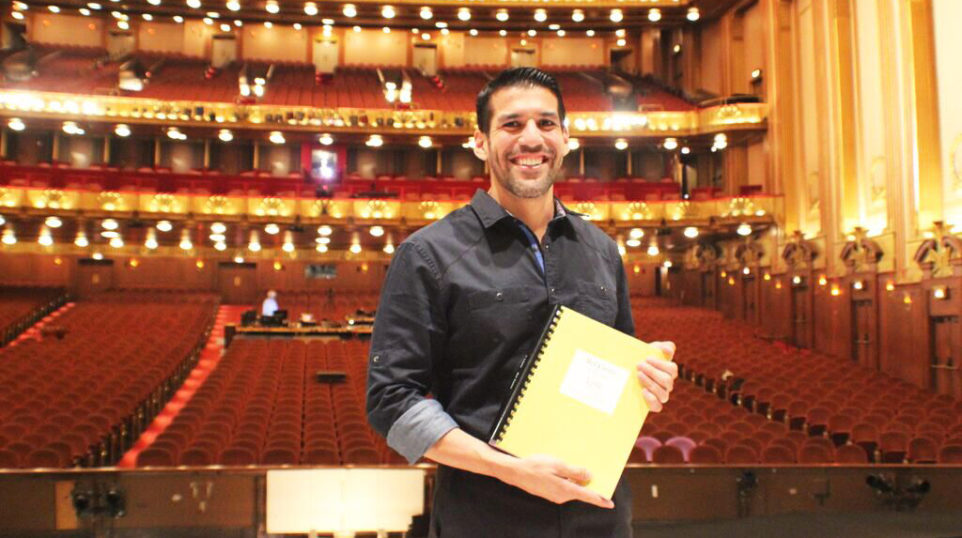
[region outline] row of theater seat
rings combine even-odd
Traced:
[[[371,109],[391,109],[395,106],[385,98],[377,66],[342,66],[331,76],[319,77],[311,64],[273,62],[274,71],[259,102],[268,105],[295,107]],[[167,55],[139,53],[137,57],[150,73],[148,82],[140,92],[124,92],[132,96],[166,101],[235,102],[240,96],[238,83],[241,66],[235,63],[219,70],[211,70],[207,61],[175,54]],[[118,88],[119,62],[106,62],[107,51],[99,48],[40,47],[40,55],[58,52],[57,56],[48,56],[38,68],[36,76],[27,82],[5,82],[3,86],[9,88],[82,94],[94,94]],[[436,82],[411,69],[404,69],[412,82],[413,104],[420,109],[463,112],[474,110],[477,93],[502,66],[486,66],[486,69],[443,69]],[[584,66],[580,67],[551,69],[565,94],[566,107],[570,111],[613,111],[613,104],[604,87],[605,73],[596,67]],[[696,107],[652,85],[637,81],[637,107],[655,110],[689,110]],[[271,62],[247,62],[252,77],[264,76]]]
[[[138,457],[137,466],[203,465],[300,464],[323,465],[395,463],[403,460],[387,448],[383,441],[370,430],[364,414],[364,386],[366,382],[366,344],[358,341],[291,341],[238,339],[232,345],[215,370],[170,425]],[[342,383],[320,383],[314,378],[317,371],[342,372],[347,376]]]
[[[644,432],[665,441],[674,436],[684,436],[702,445],[714,439],[753,445],[755,462],[782,463],[856,460],[883,463],[913,463],[956,462],[962,452],[962,403],[947,396],[932,394],[898,379],[812,352],[801,352],[753,338],[751,328],[722,318],[720,313],[697,308],[667,307],[662,303],[642,299],[635,304],[635,319],[641,339],[674,340],[678,347],[676,359],[682,370],[681,392],[687,399],[695,389],[703,419],[682,401],[650,420]],[[770,443],[777,441],[789,450],[768,449]],[[727,459],[725,450],[720,450],[724,462],[736,463]],[[676,417],[672,408],[683,414]]]
[[[224,175],[207,172],[195,174],[176,174],[164,169],[120,170],[110,167],[72,168],[60,162],[55,166],[22,166],[7,160],[0,169],[0,184],[28,188],[52,188],[98,192],[107,191],[134,192],[149,195],[159,192],[201,196],[220,195],[258,197],[266,196],[315,198],[318,186],[305,181],[303,177],[278,177],[244,172],[238,175]],[[327,192],[335,198],[362,198],[389,194],[404,200],[468,200],[478,188],[484,188],[488,181],[482,177],[475,177],[470,180],[457,180],[450,177],[413,179],[382,174],[366,179],[350,173],[344,181],[326,185]],[[677,200],[681,198],[680,186],[669,179],[654,181],[638,178],[620,177],[610,181],[572,176],[555,184],[555,193],[563,199],[600,201],[655,200]],[[720,194],[712,189],[692,192],[697,200]]]
[[[150,302],[148,296],[141,294],[135,300],[122,294],[110,294],[98,299],[79,303],[56,319],[59,336],[25,340],[16,346],[0,350],[0,467],[49,467],[106,465],[115,462],[170,397],[188,373],[212,323],[217,299],[206,293],[192,302]]]
[[[17,287],[1,286],[0,291],[0,346],[7,344],[44,316],[63,305],[67,299],[67,292],[62,288],[30,287]]]

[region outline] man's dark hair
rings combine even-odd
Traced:
[[[566,113],[561,91],[556,79],[549,74],[536,68],[528,67],[515,67],[503,71],[495,78],[487,83],[479,93],[476,100],[476,110],[479,129],[485,134],[489,132],[491,119],[490,100],[492,95],[499,89],[510,87],[544,87],[553,93],[557,99],[559,120],[564,121]]]

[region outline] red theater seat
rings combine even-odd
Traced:
[[[681,450],[675,446],[663,445],[656,448],[653,452],[652,463],[672,464],[678,464],[685,463],[685,458]]]
[[[938,463],[957,464],[962,464],[962,445],[948,445],[942,447],[939,452],[938,459]]]
[[[848,463],[861,464],[868,463],[869,460],[866,451],[860,445],[840,445],[835,450],[835,461],[838,463]]]

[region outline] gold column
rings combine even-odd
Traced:
[[[203,169],[209,169],[210,167],[211,147],[211,143],[210,139],[204,139]]]
[[[835,222],[840,227],[834,230],[840,234],[847,234],[857,225],[863,225],[860,218],[859,179],[856,166],[856,129],[855,104],[854,67],[855,48],[852,31],[852,0],[836,0],[834,8],[829,14],[832,50],[830,57],[830,72],[833,79],[832,107],[833,127],[836,131],[834,150],[837,162],[836,167],[840,198],[838,206],[841,212]],[[862,177],[863,181],[871,179]]]
[[[108,135],[104,135],[104,142],[102,154],[102,162],[105,164],[109,164],[111,155],[110,147],[111,141],[111,137]]]
[[[629,148],[626,152],[626,156],[627,160],[626,165],[626,176],[632,178],[633,174],[632,152]]]
[[[4,159],[8,158],[9,151],[7,145],[8,147],[8,137],[6,129],[0,129],[0,154]]]
[[[931,0],[910,0],[910,26],[915,90],[912,96],[915,113],[915,140],[914,146],[918,163],[918,182],[919,194],[918,227],[924,229],[931,227],[933,221],[942,219],[944,214],[943,199],[940,134],[937,85],[936,75],[933,10]]]
[[[786,202],[779,232],[785,234],[802,228],[801,216],[805,179],[804,174],[798,175],[794,173],[797,163],[795,132],[797,127],[795,111],[798,105],[794,89],[793,60],[796,29],[793,14],[793,4],[775,0],[765,0],[766,28],[769,33],[765,38],[768,49],[768,72],[766,86],[768,101],[772,105],[767,136],[772,155],[769,160],[770,176],[774,192],[784,194]]]
[[[154,154],[153,163],[154,167],[158,166],[161,161],[161,143],[160,138],[155,137],[154,144]]]
[[[252,170],[259,170],[260,151],[260,147],[258,142],[254,142],[253,147]]]

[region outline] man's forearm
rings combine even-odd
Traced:
[[[470,435],[459,428],[455,428],[440,438],[424,455],[431,460],[444,465],[504,480],[504,475],[511,463],[515,458],[498,451],[482,441]]]
[[[444,465],[492,477],[529,493],[559,504],[573,500],[578,500],[604,508],[613,508],[613,502],[582,486],[591,479],[586,469],[571,467],[553,457],[545,456],[535,456],[520,459],[497,450],[460,429],[456,428],[449,431],[428,449],[424,456]]]

